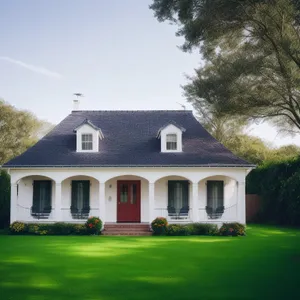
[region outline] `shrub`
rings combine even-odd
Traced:
[[[56,222],[58,223],[51,224],[49,229],[50,229],[49,232],[50,234],[59,235],[69,235],[73,233],[74,231],[75,224],[66,223],[60,222]]]
[[[171,224],[169,225],[168,225],[166,230],[166,234],[170,236],[186,236],[191,234],[191,227],[189,225]]]
[[[223,236],[244,236],[245,234],[245,226],[242,224],[236,222],[234,223],[223,223],[223,224],[219,231],[219,234]]]
[[[166,234],[166,230],[167,230],[168,223],[166,219],[167,218],[160,217],[158,217],[152,221],[151,226],[154,235],[162,235]]]
[[[89,217],[85,225],[88,233],[97,235],[101,233],[102,225],[102,221],[97,217]]]
[[[85,224],[74,224],[73,231],[74,234],[77,235],[87,235],[88,233],[87,228]]]
[[[28,229],[26,224],[21,222],[15,221],[17,222],[13,222],[10,226],[10,230],[11,234],[24,234],[26,233]]]
[[[214,235],[218,235],[219,232],[218,227],[216,224],[211,224],[197,223],[193,223],[186,226],[190,226],[190,230],[192,235],[208,235],[212,236]]]

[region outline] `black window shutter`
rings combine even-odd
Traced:
[[[220,207],[224,206],[224,183],[223,181],[219,181],[218,184],[218,207]]]
[[[189,205],[189,185],[188,181],[183,181],[182,183],[181,181],[182,187],[182,201],[183,199],[182,207],[188,207]]]
[[[174,202],[174,196],[175,182],[171,181],[168,181],[168,206],[170,207],[174,207],[175,203]]]
[[[77,200],[78,190],[78,181],[72,181],[71,186],[71,212],[77,212],[78,210]]]
[[[207,181],[207,205],[208,207],[212,207],[213,202],[213,198],[212,191],[214,182],[212,181]]]
[[[83,207],[84,209],[88,209],[90,205],[90,181],[84,181],[82,182],[83,186]]]
[[[39,212],[40,210],[40,182],[38,181],[33,181],[33,199],[32,212],[35,213]]]
[[[52,182],[50,181],[45,181],[43,186],[45,189],[46,194],[45,192],[46,197],[44,205],[43,210],[50,211],[51,211],[51,206],[52,190]]]

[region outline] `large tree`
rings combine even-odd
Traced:
[[[300,1],[290,0],[154,0],[150,8],[154,10],[155,14],[159,21],[170,21],[176,23],[179,27],[177,34],[186,38],[182,48],[185,52],[198,47],[205,62],[204,66],[196,70],[196,75],[191,77],[188,85],[183,88],[189,101],[195,106],[211,105],[216,110],[231,116],[242,116],[248,119],[266,119],[272,121],[282,130],[293,132],[300,132],[300,42],[299,15]]]
[[[39,137],[47,132],[51,128],[51,124],[47,122],[42,121],[36,118],[32,113],[25,111],[19,110],[5,102],[0,100],[0,165],[4,163],[10,159],[20,154],[35,143]]]

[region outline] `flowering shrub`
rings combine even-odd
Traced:
[[[97,217],[89,217],[85,225],[89,234],[96,234],[96,235],[100,234],[102,227],[102,221]]]
[[[151,226],[154,235],[163,235],[165,234],[167,229],[168,223],[166,219],[167,218],[160,217],[158,217],[152,221]]]
[[[223,236],[244,236],[245,234],[245,226],[242,224],[236,222],[234,223],[223,223],[223,224],[219,231],[219,234]]]
[[[13,222],[10,226],[10,232],[13,234],[25,234],[27,231],[27,225],[24,223],[16,221],[17,222]]]

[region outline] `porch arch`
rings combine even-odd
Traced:
[[[84,174],[73,174],[70,176],[64,178],[61,182],[61,211],[63,220],[82,220],[86,219],[90,216],[99,215],[99,196],[100,192],[99,188],[100,184],[98,179],[92,176]]]
[[[238,179],[233,176],[225,174],[219,174],[217,175],[211,175],[201,179],[198,183],[199,214],[203,216],[200,218],[217,219],[230,219],[236,216],[237,211],[238,199]],[[208,185],[208,181],[211,181],[210,185]],[[215,192],[211,192],[213,188]],[[208,195],[208,192],[213,194]]]

